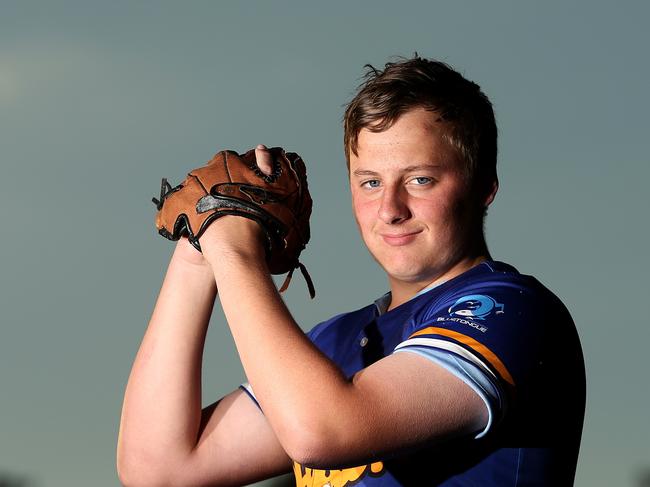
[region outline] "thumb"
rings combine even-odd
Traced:
[[[273,167],[272,162],[272,156],[265,145],[260,144],[256,146],[255,151],[256,162],[261,171],[267,175],[271,175]]]

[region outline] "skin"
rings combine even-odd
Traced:
[[[392,294],[391,309],[403,303],[423,288],[449,279],[467,270],[489,257],[481,229],[482,223],[477,217],[477,205],[486,206],[492,202],[497,186],[482,202],[472,194],[463,172],[463,162],[456,151],[443,137],[446,127],[435,120],[431,112],[421,109],[406,112],[387,131],[375,133],[363,128],[359,134],[357,155],[350,153],[350,182],[353,210],[362,237],[371,254],[387,274]]]
[[[403,450],[478,431],[486,424],[487,412],[482,400],[463,382],[444,369],[418,355],[404,353],[387,356],[347,380],[336,365],[311,344],[284,305],[266,268],[261,228],[253,221],[237,217],[223,217],[213,222],[201,239],[203,254],[198,254],[184,238],[178,243],[127,385],[120,426],[117,454],[118,473],[123,485],[240,485],[291,470],[291,459],[308,466],[327,468],[373,461]],[[379,134],[361,132],[358,156],[350,163],[354,213],[365,242],[378,262],[386,270],[393,295],[392,307],[400,304],[431,282],[448,279],[486,258],[467,241],[464,224],[469,224],[456,160],[442,142],[440,132],[423,113],[408,113],[389,130]],[[201,358],[209,318],[217,292],[243,366],[264,414],[239,389],[201,410]],[[259,168],[269,173],[270,160],[263,145],[256,150]],[[414,161],[437,168],[407,169]]]

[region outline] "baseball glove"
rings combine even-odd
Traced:
[[[174,241],[186,236],[197,250],[201,251],[199,239],[211,222],[224,215],[237,215],[257,221],[265,231],[267,263],[272,274],[289,273],[279,292],[287,288],[295,268],[300,268],[305,278],[312,299],[315,293],[312,282],[304,266],[298,259],[310,238],[309,218],[311,213],[312,202],[308,189],[304,162],[298,154],[286,151],[280,147],[267,148],[274,161],[271,175],[264,174],[257,165],[254,148],[242,155],[229,150],[218,152],[205,166],[192,170],[180,185],[173,187],[163,177],[159,199],[152,199],[158,210],[156,217],[156,226],[160,235]]]

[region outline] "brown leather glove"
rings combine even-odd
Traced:
[[[159,234],[171,240],[178,240],[185,235],[195,248],[201,252],[199,239],[211,222],[224,215],[238,215],[257,221],[266,233],[267,263],[272,274],[289,273],[280,291],[284,291],[288,285],[294,269],[299,267],[305,277],[312,299],[315,294],[311,280],[304,267],[298,259],[310,238],[309,219],[312,207],[312,201],[308,189],[304,162],[298,154],[286,151],[279,146],[268,149],[274,162],[271,175],[264,174],[257,165],[254,148],[242,155],[230,150],[220,151],[204,166],[191,171],[182,183],[173,188],[163,177],[161,188],[160,199],[152,198],[159,211],[156,216],[156,224]]]

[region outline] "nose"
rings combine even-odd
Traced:
[[[392,187],[386,185],[382,193],[380,205],[378,213],[379,218],[386,224],[397,224],[407,219],[411,216],[407,201],[408,195],[404,194],[402,188],[398,186]]]

